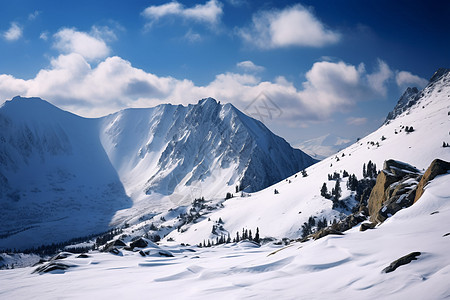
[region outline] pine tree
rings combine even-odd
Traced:
[[[363,178],[366,178],[367,176],[366,169],[366,165],[364,162],[363,167]]]
[[[340,198],[341,197],[341,193],[340,180],[337,180],[334,188],[334,192],[333,196],[334,196],[333,202],[337,202]]]
[[[259,243],[260,241],[259,229],[257,226],[256,233],[254,239],[255,242]]]
[[[328,198],[328,191],[326,183],[324,182],[320,191],[321,192],[321,196],[327,198]]]

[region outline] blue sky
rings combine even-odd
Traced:
[[[438,67],[450,67],[450,26],[446,23],[450,12],[449,1],[257,1],[235,0],[183,1],[18,1],[0,2],[0,100],[4,101],[16,95],[39,96],[64,109],[89,117],[101,116],[128,107],[147,107],[163,103],[186,104],[211,96],[223,102],[230,102],[245,112],[261,120],[271,129],[292,143],[330,133],[352,139],[363,136],[377,128],[407,86],[423,86]]]

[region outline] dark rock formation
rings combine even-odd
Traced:
[[[57,270],[66,270],[73,266],[64,263],[52,261],[49,262],[39,267],[38,267],[32,272],[33,274],[36,273],[42,274]]]
[[[317,232],[313,234],[312,233],[312,237],[316,240],[331,234],[334,235],[343,235],[342,231],[336,230],[330,227],[326,227]]]
[[[421,176],[420,171],[414,167],[398,161],[392,160],[385,161],[383,170],[379,174],[376,183],[370,195],[368,202],[369,215],[372,222],[381,223],[401,209],[410,206],[414,203],[414,199],[418,182]]]
[[[418,185],[417,190],[414,201],[414,203],[417,202],[422,195],[424,191],[424,187],[426,186],[429,181],[433,180],[436,176],[441,175],[447,173],[450,169],[450,163],[439,159],[435,159],[428,168],[421,179]]]
[[[398,267],[404,265],[408,264],[413,260],[417,260],[417,257],[421,255],[421,252],[413,252],[400,258],[392,262],[389,266],[382,270],[384,271],[381,272],[387,273],[395,271]]]
[[[144,248],[148,246],[148,242],[141,238],[137,239],[139,240],[134,241],[130,244],[130,248],[134,249],[135,248]]]
[[[360,231],[365,231],[369,229],[374,229],[377,224],[375,223],[362,223],[360,227]]]

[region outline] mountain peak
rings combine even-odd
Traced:
[[[450,68],[439,68],[433,75],[430,80],[430,83],[432,83],[436,82],[441,78],[447,74],[450,73]]]
[[[203,106],[210,105],[214,105],[221,104],[217,102],[217,100],[211,97],[206,97],[208,98],[204,98],[198,101],[198,104]]]

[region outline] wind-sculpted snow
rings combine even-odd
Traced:
[[[448,253],[449,231],[444,225],[450,217],[450,194],[447,185],[450,174],[435,178],[430,184],[422,197],[416,204],[397,213],[387,221],[374,229],[362,232],[355,228],[348,231],[342,236],[327,236],[317,241],[297,242],[285,247],[268,243],[258,247],[254,243],[246,241],[206,248],[169,243],[144,249],[149,255],[143,256],[137,252],[123,250],[117,255],[107,253],[91,252],[88,257],[83,258],[73,255],[56,261],[64,267],[52,270],[48,268],[53,261],[36,266],[0,272],[0,294],[6,299],[22,299],[33,295],[34,299],[65,298],[109,298],[113,297],[165,299],[171,297],[182,299],[244,299],[248,298],[307,299],[444,299],[450,297],[450,257]],[[421,252],[417,259],[389,273],[382,272],[393,261],[411,252]],[[173,257],[166,257],[159,254],[161,250],[172,253]],[[43,269],[51,271],[40,275],[32,272]]]

